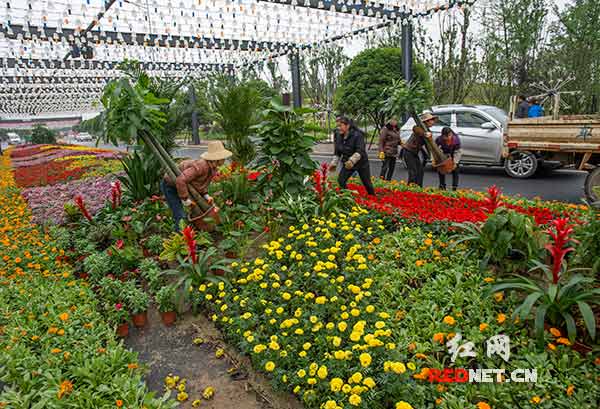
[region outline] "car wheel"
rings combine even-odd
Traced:
[[[504,166],[506,172],[510,177],[523,179],[531,177],[536,173],[538,166],[538,159],[533,153],[525,151],[513,151],[505,161]]]
[[[587,175],[584,186],[585,194],[588,200],[591,204],[600,203],[600,167],[596,167]]]

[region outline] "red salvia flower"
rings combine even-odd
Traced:
[[[197,264],[198,258],[196,248],[196,241],[194,238],[195,233],[193,228],[191,226],[187,226],[182,232],[182,235],[187,245],[188,249],[188,254],[189,258],[193,264]]]
[[[574,251],[574,247],[566,247],[569,243],[574,241],[570,236],[573,231],[573,227],[569,223],[569,218],[560,218],[552,221],[551,227],[545,232],[550,235],[552,239],[552,243],[547,244],[545,247],[551,254],[553,261],[552,267],[553,283],[557,284],[560,278],[560,272],[564,258],[570,252]]]
[[[86,207],[82,196],[80,195],[76,195],[78,196],[75,196],[74,200],[76,204],[86,219],[91,222],[92,218],[89,212]]]

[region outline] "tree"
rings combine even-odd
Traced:
[[[402,79],[401,64],[401,50],[397,48],[377,48],[366,50],[357,55],[347,67],[343,70],[335,97],[335,105],[338,112],[356,116],[366,116],[375,124],[377,132],[384,125],[387,118],[382,108],[384,103],[389,97],[389,90],[395,81]],[[423,64],[416,62],[413,65],[414,74],[412,79],[419,84],[428,97],[427,104],[431,104],[432,86],[428,72]]]
[[[475,90],[479,99],[486,103],[507,107],[510,96],[522,92],[533,92],[532,85],[545,79],[545,68],[540,63],[540,56],[545,47],[547,30],[546,17],[548,11],[547,0],[514,0],[510,2],[492,2],[490,7],[484,9],[480,19],[484,22],[480,44],[482,59],[480,72],[479,85]]]
[[[56,132],[48,128],[44,125],[40,124],[36,124],[33,129],[31,135],[31,140],[33,144],[51,144],[56,143]]]
[[[313,106],[330,108],[338,83],[338,79],[342,70],[346,64],[347,58],[343,52],[343,48],[336,45],[326,47],[317,49],[306,57],[301,58],[302,89],[304,93],[308,98]]]
[[[470,32],[471,24],[472,10],[469,6],[465,6],[457,11],[436,14],[440,36],[439,40],[434,40],[422,30],[416,32],[420,39],[416,42],[421,45],[418,49],[418,54],[431,71],[434,94],[434,100],[435,104],[464,103],[471,92],[477,78],[478,68],[473,38]]]
[[[572,112],[585,112],[598,111],[598,102],[594,108],[594,95],[597,99],[600,94],[600,31],[597,26],[600,19],[600,3],[596,0],[576,0],[561,12],[555,9],[558,21],[551,29],[552,36],[551,49],[547,54],[546,67],[553,80],[570,78],[574,79],[562,90],[582,91],[574,97],[569,97],[568,101],[572,108]]]

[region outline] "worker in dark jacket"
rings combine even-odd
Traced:
[[[518,98],[518,103],[517,110],[515,114],[515,118],[528,118],[528,115],[529,105],[524,95],[519,95]]]
[[[380,175],[380,178],[390,181],[394,173],[396,163],[396,159],[398,155],[398,146],[401,145],[401,142],[398,124],[396,119],[393,119],[381,129],[379,140],[379,157],[383,162]]]
[[[419,156],[419,153],[424,150],[428,151],[426,144],[425,138],[432,140],[432,134],[426,131],[422,128],[418,126],[414,126],[412,135],[404,145],[403,148],[403,157],[407,167],[409,175],[408,180],[408,184],[415,184],[423,188],[424,169],[425,163]],[[420,118],[421,120],[428,128],[434,125],[437,119],[438,118],[430,113],[423,113]]]
[[[341,116],[336,119],[339,133],[336,134],[334,153],[335,157],[330,165],[331,170],[335,170],[340,159],[343,165],[338,176],[338,181],[339,185],[342,189],[346,188],[348,180],[356,170],[369,195],[374,195],[375,193],[371,180],[369,162],[366,150],[365,137],[363,132],[355,126],[351,120],[346,117]]]
[[[457,190],[459,181],[459,165],[462,154],[461,143],[458,135],[449,127],[444,127],[441,132],[441,134],[435,141],[441,151],[449,157],[453,159],[454,164],[454,168],[452,171],[452,190]],[[438,171],[439,181],[439,188],[442,190],[446,190],[446,175]]]

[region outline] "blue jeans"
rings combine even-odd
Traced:
[[[165,196],[167,203],[173,214],[175,225],[175,231],[179,232],[180,220],[187,220],[186,214],[184,210],[182,202],[178,195],[176,187],[168,184],[163,180],[160,183],[161,190]]]

